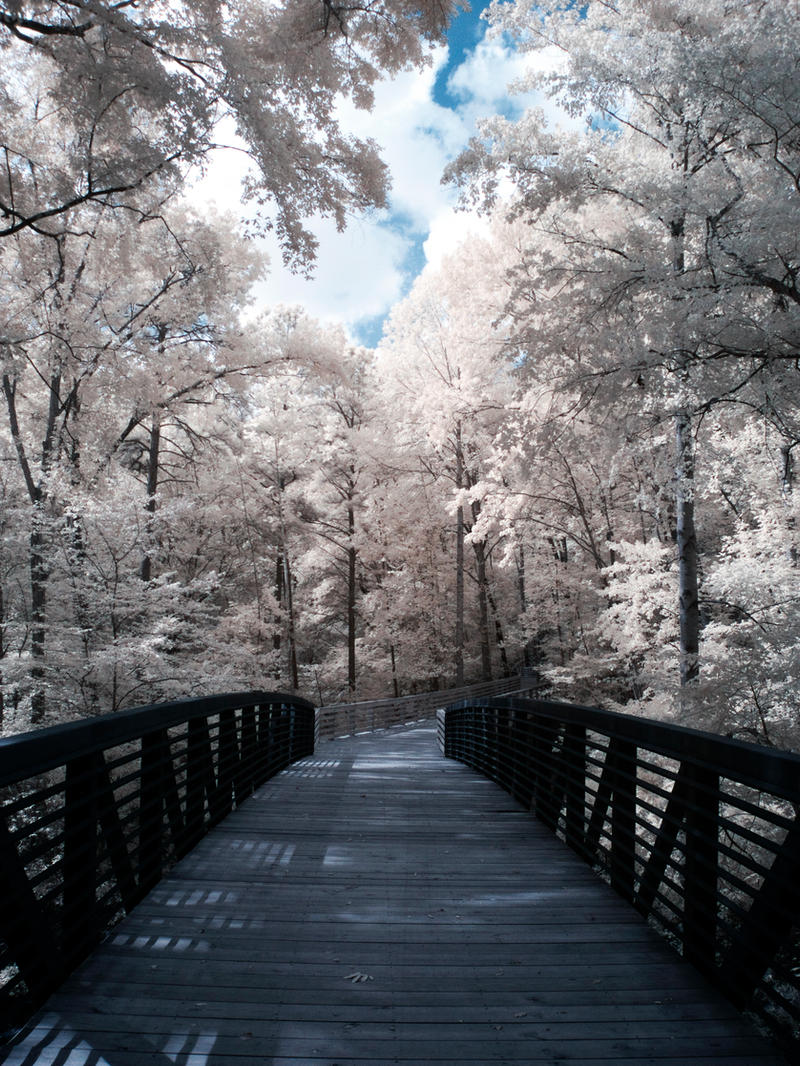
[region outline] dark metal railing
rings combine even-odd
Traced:
[[[297,759],[314,752],[314,706],[301,698],[259,691],[164,703],[46,729],[0,741],[0,1031],[18,1023],[67,975],[116,921],[127,913],[158,881],[166,868],[189,851],[201,837],[263,782]]]
[[[317,741],[356,735],[360,733],[371,732],[431,719],[438,709],[458,700],[481,698],[525,691],[538,686],[534,678],[514,674],[514,676],[443,690],[423,692],[402,697],[393,697],[347,704],[331,704],[320,707],[317,711]]]
[[[694,730],[585,707],[534,700],[498,699],[465,701],[446,709],[440,720],[445,755],[461,760],[500,784],[597,870],[738,1006],[755,1012],[781,1042],[797,1055],[800,1014],[800,757]]]

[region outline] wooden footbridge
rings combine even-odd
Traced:
[[[437,700],[324,712],[284,695],[253,693],[142,709],[0,742],[0,785],[5,806],[0,838],[0,967],[7,1034],[0,1061],[17,1066],[246,1066],[576,1063],[585,1066],[772,1066],[797,1060],[798,978],[797,929],[798,853],[795,811],[800,798],[800,758],[601,711],[513,697],[472,697],[429,719],[382,730],[388,722],[431,714]],[[356,728],[377,730],[337,739],[319,739]]]

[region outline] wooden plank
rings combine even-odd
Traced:
[[[438,754],[433,726],[331,743],[263,786],[177,865],[69,980],[6,1054],[9,1066],[105,1060],[110,1066],[304,1064],[551,1063],[562,1060],[598,1065],[653,1066],[779,1066],[782,1060],[762,1038],[578,859],[494,785]]]

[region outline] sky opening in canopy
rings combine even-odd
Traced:
[[[358,111],[348,103],[340,108],[344,124],[357,136],[375,138],[392,175],[389,208],[351,219],[346,230],[339,234],[331,220],[316,220],[310,225],[319,243],[317,263],[308,279],[284,269],[277,241],[267,243],[271,264],[268,278],[257,287],[257,306],[300,305],[312,316],[344,325],[355,342],[373,347],[379,341],[387,313],[407,292],[428,263],[435,265],[469,230],[481,227],[481,220],[456,211],[457,192],[441,183],[443,168],[463,149],[481,118],[500,113],[513,118],[532,102],[530,96],[510,96],[507,86],[523,72],[525,60],[505,43],[487,37],[487,23],[482,17],[489,0],[473,0],[470,11],[460,12],[448,31],[448,45],[431,50],[431,63],[425,70],[408,72],[378,85],[372,112]],[[231,195],[237,162],[231,153],[220,153],[203,188],[222,208],[238,209]]]

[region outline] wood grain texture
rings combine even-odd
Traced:
[[[567,1063],[639,1066],[781,1066],[783,1059],[578,859],[494,785],[439,754],[432,725],[329,743],[263,786],[180,862],[48,1003],[4,1057],[9,1066],[103,1064],[110,1066],[268,1066],[376,1064]]]

